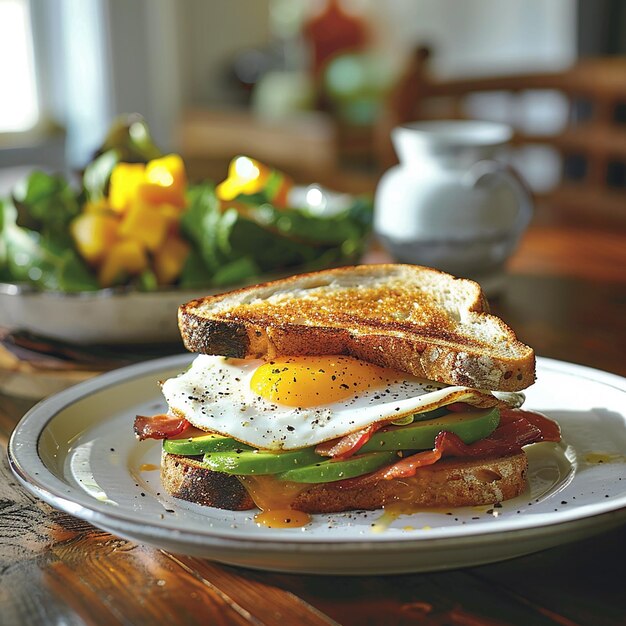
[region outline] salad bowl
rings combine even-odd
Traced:
[[[90,292],[65,293],[59,292],[39,291],[27,285],[0,283],[0,327],[10,331],[25,331],[63,342],[81,344],[127,344],[172,343],[180,340],[177,325],[177,307],[193,298],[220,292],[216,289],[195,290],[165,289],[147,292],[123,288],[106,289]]]
[[[245,156],[234,156],[226,179],[216,185],[212,180],[189,181],[181,154],[162,154],[152,141],[144,121],[132,117],[115,124],[102,147],[83,172],[78,184],[63,176],[35,170],[6,197],[0,197],[0,332],[27,332],[48,339],[82,345],[167,343],[178,342],[177,307],[189,300],[292,274],[358,262],[371,232],[372,199],[330,191],[315,184],[299,186],[284,172]]]

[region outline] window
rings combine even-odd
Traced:
[[[40,116],[36,80],[31,25],[28,0],[0,0],[0,85],[2,85],[2,97],[0,97],[0,133],[27,131],[36,125]]]

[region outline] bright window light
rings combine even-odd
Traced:
[[[32,45],[32,38],[29,14],[28,0],[0,0],[0,81],[2,95],[0,99],[0,132],[19,132],[29,130],[38,122],[39,111]]]

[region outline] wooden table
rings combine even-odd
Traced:
[[[482,626],[509,624],[532,625],[614,625],[626,623],[626,597],[623,584],[626,567],[625,528],[528,556],[490,565],[440,573],[379,577],[325,577],[254,572],[165,552],[114,537],[37,500],[17,485],[3,459],[0,465],[0,625],[45,624],[154,624],[294,624],[316,626],[339,623],[345,626],[408,624]],[[626,376],[626,233],[538,227],[529,232],[511,263],[506,290],[492,305],[540,355],[574,361]],[[2,395],[0,399],[0,440],[5,446],[11,429],[30,403]]]

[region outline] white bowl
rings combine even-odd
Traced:
[[[79,344],[137,344],[174,342],[180,340],[177,324],[177,306],[197,297],[218,293],[227,289],[205,289],[193,291],[175,290],[162,290],[151,292],[143,292],[127,289],[105,289],[100,291],[75,293],[41,292],[24,285],[0,283],[0,326],[12,330],[26,330],[52,339]]]

